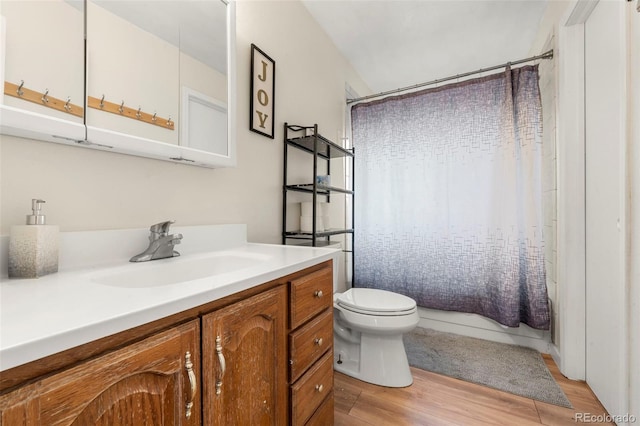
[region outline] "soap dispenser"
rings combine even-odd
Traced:
[[[58,241],[59,227],[54,225],[46,225],[46,218],[41,210],[44,200],[32,199],[32,214],[26,216],[26,225],[12,226],[10,235],[9,252],[9,261],[8,274],[10,278],[35,278],[59,271],[58,270]]]

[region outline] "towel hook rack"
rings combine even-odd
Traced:
[[[50,108],[62,112],[71,114],[82,118],[84,115],[84,111],[83,107],[76,105],[70,104],[70,96],[67,101],[50,95],[50,89],[46,88],[44,92],[36,91],[24,86],[24,80],[20,80],[20,84],[15,84],[8,81],[4,81],[4,94],[9,96],[40,105],[42,107]]]
[[[87,106],[90,108],[98,109],[102,111],[114,114],[117,114],[123,117],[136,120],[161,127],[170,130],[175,130],[175,124],[170,115],[168,119],[158,116],[155,111],[152,113],[144,111],[140,105],[137,109],[126,106],[124,99],[119,103],[109,102],[106,98],[104,93],[101,98],[90,96],[87,97]]]

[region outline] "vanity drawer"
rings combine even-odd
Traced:
[[[334,422],[334,417],[333,412],[334,408],[333,395],[333,390],[329,395],[329,396],[322,404],[305,424],[305,426],[323,426],[332,425]]]
[[[332,305],[333,275],[331,267],[327,267],[297,279],[291,281],[290,300],[291,329],[295,329],[306,321]]]
[[[322,404],[316,411],[313,415],[307,422],[304,426],[326,426],[334,424],[334,396],[332,391]]]
[[[333,387],[333,352],[330,350],[306,373],[291,387],[292,424],[297,425],[303,425],[332,391]]]
[[[325,352],[332,346],[333,338],[333,313],[332,309],[328,309],[310,322],[289,335],[290,351],[290,379],[292,383],[319,358]]]

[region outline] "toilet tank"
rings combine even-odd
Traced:
[[[345,256],[343,252],[343,255],[339,256],[338,260],[333,266],[333,293],[341,293],[345,291],[348,287],[347,282],[345,262],[350,261],[352,257],[348,256]],[[342,249],[342,242],[335,242],[332,244],[325,247],[329,248]]]

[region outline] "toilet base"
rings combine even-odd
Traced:
[[[395,335],[370,335],[363,332],[360,336],[360,345],[348,341],[338,336],[334,336],[334,369],[339,372],[362,381],[386,387],[406,387],[411,385],[413,381],[408,362],[401,334]]]

